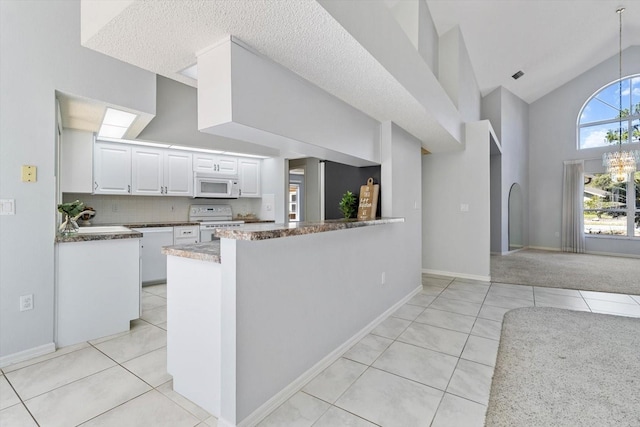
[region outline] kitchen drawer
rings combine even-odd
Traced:
[[[199,243],[199,225],[193,226],[179,226],[174,228],[173,236],[174,240],[173,244],[176,245],[180,244]]]

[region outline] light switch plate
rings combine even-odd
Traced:
[[[37,170],[36,166],[28,165],[23,165],[22,168],[22,182],[36,182],[37,178],[36,174]]]
[[[0,215],[15,215],[15,199],[0,199]]]

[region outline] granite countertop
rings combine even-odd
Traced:
[[[162,227],[166,227],[189,226],[199,226],[199,222],[180,221],[170,222],[164,221],[166,222],[155,222],[135,223],[131,223],[123,225],[129,228],[141,228]]]
[[[124,231],[102,232],[101,231],[86,233],[79,233],[71,235],[66,235],[56,234],[55,243],[83,242],[88,241],[114,240],[118,239],[141,238],[143,237],[142,233],[132,230]]]
[[[248,218],[250,219],[238,217],[233,219],[235,221],[242,221],[246,224],[259,223],[275,223],[275,221],[273,220],[263,220],[256,218]]]
[[[240,240],[262,240],[311,234],[339,230],[404,222],[404,218],[379,218],[374,220],[359,221],[355,219],[349,220],[329,220],[314,222],[293,222],[286,224],[263,223],[259,224],[249,224],[238,227],[219,229],[214,233],[216,237]]]
[[[216,263],[220,263],[220,240],[202,243],[167,246],[162,248],[162,254],[183,257],[204,261],[208,261]]]
[[[381,218],[374,220],[362,221],[352,220],[348,221],[338,220],[330,220],[326,221],[282,224],[263,223],[243,225],[239,227],[220,229],[216,231],[216,236],[240,240],[260,240],[318,233],[323,232],[371,226],[404,222],[404,218]],[[195,244],[168,246],[162,248],[162,254],[218,263],[221,263],[220,250],[220,241],[215,241]]]

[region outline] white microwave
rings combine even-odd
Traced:
[[[194,198],[238,198],[240,192],[238,178],[237,176],[224,176],[198,173],[194,173]]]

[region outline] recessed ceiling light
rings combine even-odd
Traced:
[[[131,113],[111,108],[107,108],[99,131],[98,136],[102,137],[117,138],[122,138],[137,116],[136,114]]]
[[[512,75],[512,77],[515,81],[516,80],[523,76],[524,74],[524,72],[520,70],[521,71],[519,71]]]

